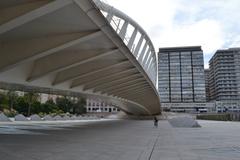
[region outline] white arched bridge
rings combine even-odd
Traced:
[[[160,101],[156,87],[157,75],[157,57],[152,43],[146,32],[133,20],[125,14],[118,10],[98,0],[0,0],[0,87],[5,89],[13,86],[16,88],[33,88],[43,92],[50,91],[55,93],[59,93],[101,98],[115,106],[130,114],[141,115],[154,115],[160,113]]]

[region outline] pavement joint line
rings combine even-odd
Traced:
[[[156,146],[158,140],[160,136],[160,133],[158,133],[158,134],[155,141],[150,154],[148,158],[148,160],[151,160],[153,152]]]
[[[156,138],[151,139],[148,145],[147,149],[143,150],[137,159],[138,160],[151,160],[153,152],[156,146],[158,140],[161,134],[159,132],[156,137]],[[156,129],[155,127],[154,129]]]

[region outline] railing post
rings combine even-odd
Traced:
[[[152,52],[149,53],[151,54],[149,54],[145,64],[145,68],[147,71],[147,69],[149,65],[150,60],[151,58]]]
[[[114,20],[115,22],[115,16],[121,18],[119,19],[124,21],[124,22],[120,29],[120,22],[115,24],[117,28],[116,31],[120,37],[124,42],[146,72],[149,76],[150,80],[156,83],[157,69],[158,71],[157,64],[157,58],[151,41],[148,36],[143,29],[139,25],[126,15],[125,15],[116,9],[103,3],[102,5],[98,3],[96,4],[102,8],[103,11],[108,12],[106,18],[109,22],[110,23]],[[129,39],[126,42],[126,37],[128,30],[129,24],[133,26],[135,28],[134,29]],[[138,41],[136,41],[136,39],[139,32],[141,35]],[[144,39],[145,41],[144,45],[143,43]]]
[[[147,48],[148,42],[147,44],[147,40],[138,58],[139,63],[143,64],[142,63],[142,60]]]
[[[108,13],[106,17],[106,19],[107,19],[110,24],[111,22],[111,21],[113,18],[113,13]]]
[[[152,65],[152,61],[153,59],[154,58],[150,57],[150,60],[146,70],[149,71],[150,66]]]
[[[148,60],[149,56],[149,54],[151,50],[149,47],[148,50],[145,55],[145,57],[143,57],[142,63],[144,68],[145,68],[147,60]]]
[[[142,34],[141,37],[138,43],[134,52],[135,57],[137,57],[138,54],[143,41],[144,37]]]
[[[122,39],[123,40],[124,40],[126,35],[128,24],[128,23],[129,22],[125,21],[120,31],[119,35]]]
[[[132,34],[128,44],[127,45],[130,50],[131,50],[135,39],[136,39],[137,33],[137,31],[138,33],[137,28],[135,28],[133,33]]]

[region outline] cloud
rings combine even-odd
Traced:
[[[107,0],[107,2],[126,13],[141,25],[149,35],[153,42],[157,51],[159,47],[201,45],[205,55],[205,64],[206,68],[209,59],[214,54],[216,50],[221,48],[236,47],[240,47],[240,36],[238,36],[240,32],[240,27],[235,27],[240,25],[240,14],[238,14],[239,10],[240,2],[239,0],[212,0],[207,1],[191,0],[193,1],[185,0],[129,0]]]
[[[176,9],[178,5],[178,3],[174,3],[173,1],[169,0],[161,0],[160,3],[158,1],[154,0],[148,0],[146,4],[146,0],[107,0],[107,2],[111,5],[127,14],[137,22],[144,28],[145,28],[147,32],[149,28],[156,23],[166,27],[170,24],[172,23],[172,19],[174,18]]]
[[[215,49],[220,47],[224,44],[222,32],[220,24],[217,21],[206,19],[199,21],[192,24],[187,24],[179,26],[174,26],[170,28],[166,28],[164,29],[160,32],[157,34],[156,32],[152,37],[153,41],[161,47],[170,46],[182,46],[197,45],[201,45],[206,54],[207,54],[211,53],[215,51]],[[155,28],[152,28],[154,29],[150,32],[154,32]]]
[[[231,41],[230,47],[240,47],[240,35],[236,35],[238,36],[234,36],[230,39],[233,39],[233,41]]]

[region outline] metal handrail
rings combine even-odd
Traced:
[[[117,33],[120,32],[119,24],[121,20],[125,21],[132,25],[144,38],[151,51],[149,54],[150,54],[150,59],[153,58],[150,64],[150,62],[146,61],[144,61],[149,63],[147,68],[145,64],[142,64],[141,63],[143,62],[140,62],[140,63],[150,78],[154,83],[155,87],[157,85],[156,81],[157,73],[157,55],[154,48],[153,44],[149,37],[145,31],[140,25],[127,15],[112,6],[108,5],[106,0],[93,0],[98,8],[103,12],[105,12],[110,15],[114,15],[113,16],[109,22]],[[131,39],[131,35],[130,37],[126,31],[126,33],[124,37],[122,37],[123,41],[126,45],[128,44],[130,39]],[[133,54],[136,48],[132,46],[138,46],[134,43],[133,43],[131,48],[130,49]],[[137,54],[138,56],[142,51],[142,54],[146,54],[147,54],[146,51],[143,53],[142,50],[143,49],[140,49]],[[154,73],[153,73],[147,72],[153,68],[154,69]],[[149,67],[152,66],[151,64],[154,64],[153,67]],[[116,17],[120,19],[115,19]],[[137,60],[137,56],[136,57]]]

